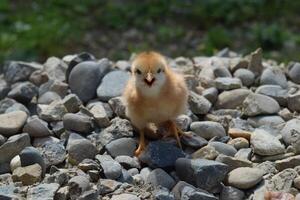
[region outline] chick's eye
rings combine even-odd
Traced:
[[[158,69],[157,72],[157,73],[161,73],[162,71],[162,69]]]
[[[141,71],[138,69],[137,68],[135,72],[138,74],[141,74]]]

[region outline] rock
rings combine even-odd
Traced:
[[[7,138],[2,135],[0,135],[0,146],[6,142]]]
[[[218,156],[215,161],[217,161],[225,164],[228,165],[229,169],[229,171],[231,171],[237,168],[244,167],[252,167],[252,162],[251,162],[248,160],[241,159],[229,156],[228,156],[222,154],[218,155]]]
[[[233,139],[228,142],[228,144],[233,146],[234,148],[238,150],[243,148],[247,148],[249,147],[249,143],[247,139],[240,137]]]
[[[28,80],[28,79],[32,73],[36,70],[42,69],[42,67],[41,65],[36,63],[32,63],[20,62],[13,61],[9,63],[8,67],[5,71],[4,76],[5,80],[10,83],[15,83],[20,81],[24,81]]]
[[[277,85],[265,85],[258,87],[255,92],[255,93],[265,95],[270,97],[274,99],[282,106],[286,106],[287,104],[288,90],[282,88],[281,86]]]
[[[199,95],[191,91],[189,94],[188,103],[191,110],[194,114],[204,114],[208,113],[212,105],[211,104],[207,99],[202,96]]]
[[[270,191],[274,191],[289,192],[290,188],[292,187],[293,181],[296,177],[297,176],[297,172],[293,169],[286,169],[281,172],[275,175],[270,179],[266,185],[266,188]]]
[[[263,171],[259,169],[247,167],[242,167],[232,170],[228,175],[228,180],[227,180],[229,185],[240,189],[249,189],[253,187],[261,181],[263,177]]]
[[[60,59],[56,57],[49,57],[45,63],[44,62],[45,69],[51,79],[62,81],[65,81],[65,73],[67,69],[67,65]]]
[[[267,191],[264,196],[264,198],[268,200],[271,199],[271,200],[274,199],[278,199],[291,200],[295,200],[294,196],[292,194],[283,192],[279,192]],[[297,200],[297,198],[295,199]]]
[[[124,100],[122,97],[113,97],[115,98],[111,98],[108,102],[113,111],[118,117],[122,118],[126,118],[125,109],[126,111]]]
[[[67,130],[85,134],[88,134],[92,132],[93,128],[91,118],[85,115],[79,114],[68,113],[63,116],[63,120],[64,128]]]
[[[70,197],[73,200],[77,199],[78,197],[86,191],[90,189],[90,184],[89,180],[85,176],[79,175],[80,176],[75,176],[68,181],[68,182]]]
[[[293,186],[294,185],[298,190],[300,187],[300,176],[297,176],[294,180]]]
[[[170,67],[174,68],[172,69],[180,73],[185,74],[190,74],[194,72],[194,67],[193,62],[188,58],[182,57],[179,57],[175,58],[176,59],[170,61]]]
[[[247,131],[236,128],[229,128],[228,133],[231,138],[237,138],[241,137],[247,139],[249,142],[252,132]]]
[[[22,128],[25,123],[28,116],[27,115],[24,111],[16,111],[12,112],[3,114],[0,114],[0,134],[4,135],[5,136],[11,136],[17,134]]]
[[[286,77],[284,73],[281,69],[275,68],[266,68],[261,75],[260,80],[260,85],[278,85],[282,87],[282,88],[286,88],[288,86]]]
[[[132,157],[124,155],[120,155],[115,158],[115,160],[119,163],[126,169],[136,168],[140,169],[141,167],[139,161],[136,157],[132,158]]]
[[[97,150],[95,146],[88,140],[74,133],[72,133],[69,137],[67,149],[68,151],[68,158],[70,163],[76,165],[82,161],[83,160],[87,158],[93,159],[95,156],[97,152]]]
[[[300,78],[299,80],[300,74],[300,63],[295,63],[291,65],[288,68],[288,75],[293,82],[299,84],[300,84]]]
[[[250,70],[257,75],[261,74],[262,70],[263,70],[262,59],[262,50],[263,49],[259,48],[257,50],[251,53],[249,61],[248,69]]]
[[[126,71],[130,71],[131,65],[131,63],[125,60],[120,60],[115,63],[115,67],[121,70]]]
[[[250,116],[254,116],[264,114],[275,114],[279,112],[280,108],[279,104],[275,100],[270,97],[264,95],[258,94],[249,94],[243,103],[243,111],[245,115]]]
[[[75,113],[79,111],[80,109],[80,105],[81,107],[82,103],[79,98],[79,97],[74,94],[70,94],[66,96],[65,96],[63,100],[62,99],[62,104],[65,106],[66,110],[70,113]]]
[[[59,188],[59,184],[55,183],[46,184],[44,183],[45,184],[40,184],[36,186],[30,188],[27,193],[27,199],[34,200],[42,200],[40,199],[47,200],[53,200],[56,192]]]
[[[244,200],[245,196],[245,193],[241,190],[238,189],[234,187],[228,186],[225,187],[224,186],[220,195],[220,200]]]
[[[234,156],[237,152],[237,150],[233,147],[231,145],[225,144],[221,142],[209,142],[208,144],[209,146],[213,146],[216,150],[218,152],[221,154],[223,154],[229,156]]]
[[[37,111],[40,118],[48,122],[57,121],[61,121],[63,117],[67,112],[66,108],[65,107],[62,103],[61,101],[54,101],[48,105],[38,105]]]
[[[34,164],[24,167],[19,167],[13,171],[13,173],[12,177],[14,181],[15,182],[19,181],[22,182],[23,185],[31,185],[37,182],[41,181],[42,171],[42,169],[40,165],[38,164]]]
[[[251,92],[250,90],[244,89],[233,89],[235,90],[226,91],[222,92],[218,97],[216,104],[216,108],[219,109],[235,109],[238,107],[242,106],[243,103],[246,98]]]
[[[250,141],[253,148],[254,153],[264,156],[268,156],[275,155],[279,154],[284,153],[285,149],[284,145],[282,145],[278,139],[266,131],[262,129],[257,129],[252,133],[251,137],[251,141]]]
[[[101,102],[96,102],[98,103],[94,103],[90,106],[89,110],[92,114],[95,121],[100,128],[104,128],[109,126],[110,125],[110,121],[109,116],[105,109],[105,108]]]
[[[50,79],[49,81],[43,84],[39,87],[39,96],[41,96],[47,92],[49,92],[49,91],[57,93],[60,97],[65,97],[67,95],[69,87],[68,88],[68,84],[65,83],[55,79],[54,80]]]
[[[217,101],[218,96],[218,92],[217,88],[213,87],[209,87],[211,88],[206,89],[203,91],[202,92],[202,96],[208,100],[213,104]]]
[[[120,164],[114,160],[113,159],[113,158],[108,155],[97,155],[96,158],[100,163],[101,167],[102,167],[103,171],[104,174],[107,179],[111,179],[115,180],[119,178],[121,176],[122,172],[122,168]]]
[[[113,195],[111,199],[112,200],[141,200],[140,198],[133,194],[129,194],[123,193],[124,194]]]
[[[0,99],[4,99],[7,95],[11,88],[10,87],[6,81],[2,79],[4,77],[0,76]]]
[[[66,200],[70,199],[69,194],[69,187],[67,186],[66,186],[59,188],[59,189],[55,194],[54,199],[57,200]]]
[[[131,138],[121,138],[112,141],[105,146],[108,152],[112,157],[116,157],[121,155],[134,156],[134,153],[137,147],[137,141]]]
[[[195,149],[198,149],[202,147],[207,145],[208,144],[207,140],[206,140],[203,138],[199,136],[192,132],[186,132],[181,138],[182,143],[187,146],[191,147]]]
[[[251,158],[252,153],[252,149],[250,148],[243,148],[239,150],[238,151],[235,155],[234,157],[240,159],[246,160],[250,160]]]
[[[226,77],[222,78],[219,78],[215,79],[215,84],[217,89],[222,90],[231,90],[241,88],[242,84],[241,80],[237,78],[231,78]]]
[[[192,154],[192,158],[194,159],[201,158],[209,160],[214,160],[219,154],[218,150],[217,152],[216,149],[212,146],[209,145],[205,146],[196,151]]]
[[[145,163],[149,166],[153,168],[162,168],[164,169],[173,168],[177,159],[185,156],[182,150],[170,143],[161,141],[152,141],[154,142],[150,142],[146,148],[146,149],[140,156],[140,158],[141,162]]]
[[[23,133],[21,134],[20,134],[9,137],[7,141],[1,146],[0,147],[0,156],[1,154],[0,160],[0,164],[7,163],[9,163],[12,158],[20,153],[25,147],[30,146],[30,138],[28,134],[27,133]]]
[[[93,189],[90,190],[85,192],[81,195],[80,196],[78,199],[79,200],[90,200],[97,199],[99,195],[97,190]],[[77,197],[76,198],[77,200]]]
[[[53,135],[48,127],[48,123],[40,119],[36,116],[31,116],[33,117],[29,118],[23,129],[23,132],[27,133],[32,137],[43,137]]]
[[[101,179],[98,183],[97,185],[99,189],[99,193],[102,195],[104,195],[108,193],[111,193],[118,189],[122,184],[121,183],[114,180],[106,179]]]
[[[187,115],[181,114],[183,115],[180,115],[177,117],[175,122],[178,127],[179,128],[183,131],[188,131],[191,123],[192,123],[192,121],[191,117],[190,117]]]
[[[48,76],[47,72],[46,72],[42,70],[38,70],[34,71],[31,75],[30,74],[29,81],[33,83],[34,85],[39,86],[45,83],[49,80],[49,76]]]
[[[99,63],[92,61],[85,61],[78,64],[74,67],[70,73],[69,78],[69,84],[72,92],[76,94],[80,99],[81,101],[86,102],[90,100],[96,96],[96,91],[98,86],[101,81],[102,77],[106,74],[109,69],[109,65],[107,61],[108,60],[103,61],[97,62]],[[88,80],[90,81],[85,81]]]
[[[53,101],[57,101],[62,99],[61,98],[56,92],[49,91],[47,92],[46,92],[40,96],[39,96],[38,100],[38,104],[49,104],[53,102]]]
[[[9,98],[6,98],[0,101],[0,113],[8,113],[16,111],[23,111],[29,115],[30,113],[28,109],[22,104],[19,103],[14,100]]]
[[[214,73],[215,77],[232,77],[232,76],[229,70],[227,69],[229,68],[223,67],[218,67],[214,69]]]
[[[46,165],[46,167],[48,167],[52,165],[57,165],[63,162],[65,162],[64,161],[66,157],[66,150],[62,142],[59,140],[55,138],[55,140],[51,137],[47,137],[39,139],[41,140],[45,140],[39,142],[38,139],[35,139],[33,145],[39,150],[42,155],[43,158]],[[39,143],[41,144],[36,144]]]
[[[236,70],[234,73],[234,77],[239,78],[241,80],[242,84],[243,85],[248,87],[252,85],[254,83],[255,77],[254,73],[251,71],[247,69],[241,69],[243,68]]]
[[[267,161],[263,162],[255,166],[255,168],[261,169],[264,173],[264,175],[269,174],[277,174],[278,172],[278,171],[275,167],[275,163],[270,161]]]
[[[122,93],[130,76],[129,73],[122,71],[113,71],[104,76],[104,77],[101,83],[97,89],[97,94],[98,98],[102,101],[107,101],[112,98],[114,97],[121,96]]]
[[[248,121],[251,126],[256,127],[263,127],[261,126],[273,127],[275,128],[279,126],[284,124],[285,122],[280,116],[274,115],[269,115],[265,116],[260,116],[252,117],[248,118]]]
[[[300,112],[299,105],[300,107],[300,91],[299,91],[294,94],[292,94],[288,95],[287,100],[288,108],[292,111]]]
[[[147,178],[146,183],[150,184],[154,187],[156,188],[160,186],[168,189],[172,189],[173,187],[176,183],[172,177],[167,173],[163,170],[159,168],[157,168],[150,172],[149,176]]]
[[[154,199],[157,200],[175,200],[175,199],[174,195],[169,192],[166,188],[159,188],[155,190],[154,193]]]
[[[123,169],[121,170],[121,174],[117,179],[117,181],[124,183],[133,184],[133,177],[131,177],[131,176],[128,172],[127,170]]]
[[[14,85],[13,86],[12,90],[9,92],[7,96],[10,98],[14,99],[19,102],[22,103],[27,104],[31,101],[33,97],[37,96],[38,92],[38,90],[36,86],[30,82],[26,81],[28,82],[17,83]]]
[[[221,137],[226,135],[226,133],[223,127],[220,123],[208,121],[203,121],[199,122],[193,122],[190,126],[191,131],[192,131],[201,137],[205,138],[206,139],[210,139],[214,137],[215,136],[219,136]]]
[[[285,143],[285,144],[289,145],[297,142],[300,138],[300,120],[298,119],[292,119],[287,122],[281,131],[282,136]]]
[[[293,168],[299,165],[300,165],[300,155],[295,155],[297,156],[294,156],[280,160],[275,161],[276,170],[277,168],[280,171],[284,170],[288,168]]]

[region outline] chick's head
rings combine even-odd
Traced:
[[[145,52],[138,55],[137,56],[134,60],[132,64],[132,72],[135,85],[144,95],[149,96],[153,96],[158,95],[163,85],[165,84],[166,80],[166,74],[168,69],[167,64],[165,58],[161,55],[155,52]]]

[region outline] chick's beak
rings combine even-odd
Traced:
[[[145,80],[146,84],[149,84],[147,85],[152,86],[153,82],[154,84],[155,79],[152,73],[147,73]]]

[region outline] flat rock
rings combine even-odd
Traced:
[[[97,88],[103,77],[107,72],[109,70],[109,66],[110,66],[107,60],[105,62],[104,60],[100,62],[88,61],[82,62],[76,65],[70,73],[69,80],[69,84],[72,92],[76,94],[81,100],[81,101],[86,102],[90,100],[96,96],[96,92]],[[90,81],[85,81],[88,80]]]
[[[20,181],[24,185],[31,185],[37,182],[41,181],[42,173],[42,169],[40,165],[38,164],[35,164],[24,167],[20,167],[16,168],[13,172],[12,179],[13,177],[14,182]]]
[[[124,194],[113,195],[111,199],[112,200],[141,200],[140,198],[133,194],[129,194],[123,193]]]
[[[238,189],[234,187],[228,186],[225,187],[224,186],[220,195],[220,200],[244,200],[245,196],[245,193],[241,190]]]
[[[292,81],[298,84],[300,84],[300,63],[295,63],[291,65],[288,68],[288,75]]]
[[[222,163],[214,161],[202,159],[196,159],[192,160],[184,158],[179,158],[176,162],[176,173],[180,179],[188,182],[189,183],[193,184],[202,189],[204,189],[208,191],[215,189],[225,177],[228,171],[228,166]]]
[[[250,90],[246,89],[233,89],[235,90],[225,91],[220,94],[219,95],[217,101],[215,105],[217,109],[236,109],[237,107],[241,107],[245,99],[251,92]]]
[[[248,121],[250,125],[256,128],[263,126],[268,126],[276,128],[277,127],[284,124],[285,122],[280,116],[276,115],[268,115],[266,116],[257,116],[248,118],[247,122]]]
[[[68,181],[68,183],[70,196],[71,200],[74,200],[78,198],[78,196],[82,195],[84,192],[89,190],[90,188],[90,183],[88,178],[82,175],[78,175],[73,177]]]
[[[299,109],[300,103],[300,91],[297,92],[293,94],[288,95],[287,100],[287,104],[288,108],[292,111],[295,111],[300,112],[300,107]]]
[[[48,123],[43,120],[40,119],[36,116],[32,116],[34,117],[29,118],[26,123],[23,129],[23,132],[27,133],[32,137],[43,137],[53,135],[48,127]]]
[[[10,98],[14,99],[19,102],[22,103],[27,104],[31,101],[33,97],[37,96],[38,92],[38,91],[37,87],[33,84],[31,82],[27,81],[28,82],[17,83],[14,85],[13,86],[12,90],[9,92],[7,96]]]
[[[27,199],[34,200],[42,200],[40,199],[47,200],[53,200],[56,192],[59,188],[60,187],[59,184],[55,183],[50,183],[48,184],[44,183],[36,186],[31,187],[28,191],[27,194]]]
[[[235,149],[239,150],[240,149],[247,148],[249,147],[249,143],[248,140],[242,137],[238,137],[236,138],[235,138],[229,141],[227,144],[232,145]]]
[[[215,103],[218,97],[219,91],[218,93],[218,89],[214,87],[209,87],[211,88],[206,89],[203,91],[202,92],[202,96],[208,100],[213,104]]]
[[[281,86],[277,85],[262,85],[256,89],[255,93],[265,95],[270,97],[274,99],[282,106],[286,106],[287,104],[288,91],[287,89],[283,89]]]
[[[191,110],[194,114],[204,114],[208,113],[212,105],[206,98],[191,91],[189,94],[188,101],[189,106]]]
[[[263,85],[278,85],[282,87],[282,88],[286,88],[288,84],[287,85],[287,80],[285,75],[283,71],[281,69],[277,68],[269,68],[271,67],[267,68],[262,72],[260,79],[260,84]]]
[[[92,121],[90,117],[82,114],[78,114],[68,113],[63,116],[63,120],[64,128],[67,130],[85,134],[88,134],[92,132],[93,128]]]
[[[38,97],[38,104],[49,104],[53,102],[54,101],[61,100],[61,96],[55,92],[51,91],[48,91]]]
[[[198,149],[208,144],[207,140],[203,138],[192,132],[186,132],[181,138],[182,143],[187,146],[191,147],[195,149]]]
[[[248,140],[250,140],[252,132],[243,130],[242,129],[234,128],[229,128],[228,133],[231,138],[236,138],[240,137],[244,138]]]
[[[239,78],[244,86],[250,86],[254,83],[255,77],[254,73],[247,69],[244,69],[243,68],[236,70],[234,73],[234,77]]]
[[[237,151],[233,146],[220,142],[209,142],[208,144],[209,146],[213,146],[216,150],[218,152],[221,154],[223,154],[229,156],[234,156],[237,152]]]
[[[223,127],[220,123],[209,121],[203,121],[199,122],[193,122],[190,126],[191,131],[203,138],[208,139],[210,139],[214,137],[215,136],[219,136],[221,137],[226,135],[225,129]]]
[[[150,142],[146,148],[146,149],[140,156],[140,158],[141,162],[145,163],[149,166],[153,168],[164,168],[169,169],[167,168],[172,168],[175,166],[175,162],[178,158],[185,157],[183,151],[174,145],[170,143],[161,141],[152,141],[154,142]]]
[[[289,192],[290,188],[291,189],[293,182],[297,175],[297,172],[293,169],[286,169],[273,176],[268,182],[266,186],[266,188],[270,191],[274,191]]]
[[[228,175],[228,180],[227,180],[229,185],[240,189],[248,189],[253,187],[261,181],[263,177],[263,171],[259,169],[247,167],[242,167],[232,170]]]
[[[240,79],[236,78],[223,77],[221,78],[216,78],[215,81],[216,88],[220,90],[230,90],[237,89],[242,87],[242,83]]]
[[[146,183],[150,184],[154,187],[156,187],[156,188],[160,186],[168,189],[172,189],[176,182],[174,180],[170,175],[163,170],[159,168],[158,168],[151,171],[147,178]]]
[[[275,114],[279,112],[280,108],[279,103],[278,105],[277,101],[270,97],[264,95],[258,94],[251,94],[247,96],[243,103],[243,111],[245,115],[250,116],[254,116],[264,114]]]
[[[109,154],[113,157],[122,156],[120,155],[134,156],[134,153],[137,147],[137,141],[131,138],[121,138],[112,141],[105,146]]]
[[[6,113],[4,114],[0,114],[0,134],[4,135],[5,136],[11,136],[18,133],[22,128],[26,121],[28,116],[24,111],[15,111],[13,112]]]
[[[215,159],[219,154],[219,152],[212,146],[208,145],[206,146],[205,146],[199,149],[192,154],[192,158],[194,159],[201,158],[209,160],[215,160]]]
[[[138,159],[136,157],[132,157],[124,155],[120,155],[115,158],[115,162],[116,161],[122,165],[125,169],[129,169],[134,168],[140,169],[141,167],[141,166]]]
[[[107,101],[112,98],[114,97],[121,96],[122,93],[125,87],[127,82],[129,79],[130,75],[128,72],[120,71],[113,71],[104,76],[101,83],[97,89],[97,95],[99,99],[103,101]]]
[[[248,160],[241,159],[229,156],[228,156],[221,154],[219,155],[218,156],[215,161],[217,161],[225,164],[228,165],[229,169],[229,171],[231,171],[237,168],[244,167],[252,167],[253,163]]]
[[[275,161],[275,165],[277,170],[281,171],[288,168],[293,168],[300,165],[300,155],[295,155],[297,156],[294,156],[280,160]]]
[[[280,141],[275,137],[266,131],[262,129],[257,129],[252,133],[250,142],[253,147],[254,153],[264,156],[268,156],[275,155],[279,154],[284,153],[285,149],[284,145],[280,143]]]
[[[285,125],[281,131],[282,136],[284,141],[287,145],[289,145],[296,142],[300,139],[300,120],[298,119],[290,119]]]
[[[61,121],[63,117],[67,112],[66,108],[65,107],[60,100],[55,100],[57,101],[54,101],[48,105],[43,105],[39,104],[37,109],[39,117],[44,120],[48,122],[59,121]]]

